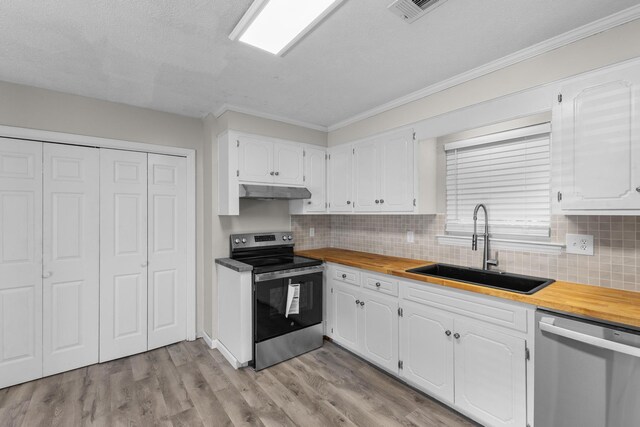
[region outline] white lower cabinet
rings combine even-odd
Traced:
[[[397,375],[412,385],[449,405],[486,426],[507,427],[524,427],[533,420],[527,410],[527,342],[532,341],[531,330],[526,319],[533,315],[533,308],[424,283],[400,282],[393,277],[330,264],[327,270],[328,302],[328,335],[338,344],[352,351],[380,367]],[[400,297],[393,296],[398,288]]]

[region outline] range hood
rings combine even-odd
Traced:
[[[301,187],[285,187],[277,186],[259,185],[239,184],[239,197],[243,199],[279,200],[311,199],[311,194],[307,188]]]

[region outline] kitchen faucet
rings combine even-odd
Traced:
[[[472,237],[472,250],[477,252],[477,243],[478,239],[477,230],[477,214],[479,209],[482,208],[484,212],[485,225],[483,239],[484,237],[484,244],[483,257],[482,270],[489,270],[489,266],[498,266],[498,259],[489,259],[489,242],[488,221],[488,217],[487,210],[484,204],[480,203],[475,206],[473,215],[474,225],[474,229]]]

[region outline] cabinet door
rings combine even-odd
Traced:
[[[329,201],[329,212],[352,212],[352,149],[350,145],[335,148],[329,150],[328,176],[329,185],[328,189]]]
[[[274,165],[274,147],[272,142],[248,136],[242,136],[237,139],[238,150],[238,180],[245,182],[268,183],[273,183],[275,174]]]
[[[390,371],[397,373],[398,369],[398,303],[397,298],[380,295],[372,295],[362,292],[361,303],[362,311],[361,315],[362,351],[363,356],[378,365]]]
[[[630,70],[583,81],[564,88],[562,92],[560,135],[562,172],[561,190],[562,194],[561,208],[568,210],[595,210],[640,209],[640,193],[636,190],[640,185],[640,77],[636,66]]]
[[[357,212],[372,212],[379,211],[381,207],[380,203],[379,186],[380,177],[379,146],[375,140],[365,142],[356,144],[354,148],[353,162],[354,178],[353,176],[354,200],[354,210]]]
[[[100,149],[100,198],[101,202],[100,231],[100,362],[142,352],[147,350],[147,154],[115,150]]]
[[[380,159],[379,174],[380,188],[378,196],[380,200],[381,211],[402,212],[413,212],[414,188],[414,144],[412,132],[405,132],[396,136],[384,138],[378,142]]]
[[[273,161],[274,178],[273,182],[278,184],[299,185],[303,185],[304,171],[304,155],[303,157],[304,150],[301,144],[278,143],[274,143],[273,153],[274,163]]]
[[[0,388],[42,377],[42,143],[0,138],[0,356]]]
[[[460,337],[455,340],[455,404],[485,424],[493,426],[526,426],[526,379],[525,340],[491,330],[481,324],[456,319],[455,331]]]
[[[304,185],[308,188],[312,195],[311,199],[303,201],[305,212],[326,212],[326,151],[323,149],[319,149],[307,147],[305,150],[304,161]]]
[[[43,372],[45,376],[93,364],[98,362],[99,334],[99,149],[52,144],[44,144],[44,167],[43,276]]]
[[[148,308],[148,350],[187,339],[186,338],[186,291],[187,287],[186,230],[186,159],[181,157],[148,154]]]
[[[345,347],[357,352],[359,351],[359,328],[358,315],[361,310],[360,301],[360,292],[352,286],[337,284],[334,287],[334,302],[333,306],[334,312],[334,338],[336,342]]]
[[[400,372],[402,377],[419,388],[449,403],[453,403],[454,397],[454,375],[453,328],[454,324],[452,315],[434,308],[409,302],[402,302],[403,316],[400,321],[400,357],[403,362],[403,368]]]

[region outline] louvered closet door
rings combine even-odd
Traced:
[[[100,149],[100,193],[101,205],[100,228],[100,358],[101,362],[137,353],[147,351],[147,153],[142,153],[105,149]]]
[[[148,154],[148,256],[149,260],[148,275],[148,348],[152,349],[186,339],[186,214],[186,158],[163,155]]]
[[[42,376],[42,228],[42,144],[38,142],[22,141],[0,138],[0,388],[38,378]]]
[[[98,363],[99,330],[99,150],[95,148],[78,147],[54,144],[44,144],[43,249],[43,372],[45,376],[92,364]]]

